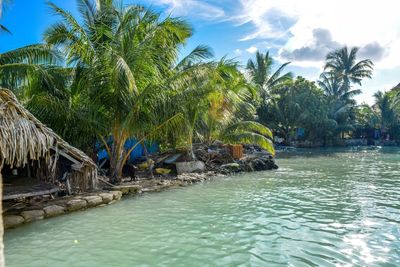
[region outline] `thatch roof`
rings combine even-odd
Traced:
[[[0,161],[12,167],[23,167],[31,161],[43,159],[54,177],[58,159],[61,155],[70,161],[73,172],[71,175],[71,179],[75,184],[79,184],[81,190],[92,189],[96,187],[97,179],[97,168],[95,163],[86,154],[70,145],[50,129],[44,125],[19,103],[14,94],[9,90],[0,88]]]

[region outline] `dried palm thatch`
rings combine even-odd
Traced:
[[[0,88],[0,161],[12,168],[23,167],[34,161],[38,163],[41,175],[41,179],[51,182],[55,182],[59,157],[64,157],[70,163],[71,171],[69,179],[73,190],[85,191],[91,189],[95,189],[97,184],[97,168],[94,162],[85,154],[79,150],[71,146],[49,128],[44,125],[20,104],[13,93],[9,90]]]

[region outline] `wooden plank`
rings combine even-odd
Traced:
[[[56,188],[48,189],[50,190],[37,191],[26,193],[15,194],[7,195],[3,195],[3,200],[10,200],[20,198],[36,196],[51,194],[59,191],[60,190],[59,187],[54,187]]]
[[[82,165],[82,162],[80,162],[69,155],[63,150],[59,150],[58,153],[72,162],[76,164]]]

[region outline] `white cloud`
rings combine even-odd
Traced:
[[[246,50],[247,52],[252,54],[258,51],[258,48],[254,46],[252,46],[247,49]]]
[[[234,52],[235,55],[238,56],[242,55],[243,51],[240,49],[235,49]]]
[[[217,6],[209,4],[204,1],[198,0],[159,0],[153,4],[164,6],[168,6],[168,12],[169,12],[177,16],[186,16],[193,15],[194,17],[201,18],[207,20],[217,20],[222,18],[226,15],[223,9]]]
[[[241,25],[248,23],[254,26],[254,31],[243,36],[242,40],[263,39],[283,40],[283,46],[280,52],[287,51],[292,52],[296,50],[314,45],[315,39],[313,34],[316,29],[326,29],[332,37],[332,43],[354,46],[367,47],[371,53],[373,48],[382,48],[383,50],[375,54],[377,58],[375,62],[376,67],[381,69],[392,68],[400,65],[400,16],[398,16],[398,4],[391,0],[372,1],[358,0],[342,0],[332,1],[310,0],[301,1],[295,0],[240,0],[240,6],[235,17]],[[321,59],[312,58],[311,60],[292,60],[295,65],[312,65],[316,63],[321,63]]]

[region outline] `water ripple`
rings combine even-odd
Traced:
[[[7,232],[5,236],[7,266],[57,267],[124,266],[400,266],[400,198],[398,192],[400,185],[400,150],[375,150],[355,149],[346,151],[340,150],[315,153],[304,152],[295,156],[278,159],[278,164],[282,167],[277,171],[249,174],[223,178],[195,186],[132,198],[107,207],[77,213],[34,223]]]

